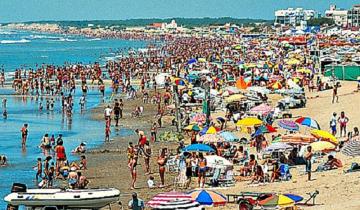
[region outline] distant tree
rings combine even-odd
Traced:
[[[310,26],[320,26],[329,25],[327,26],[333,25],[335,24],[334,20],[329,18],[323,17],[319,17],[321,18],[315,18],[311,19],[306,23]]]

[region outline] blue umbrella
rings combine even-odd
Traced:
[[[191,59],[186,63],[188,64],[192,64],[197,62],[198,61],[194,58],[192,59]]]
[[[205,144],[192,144],[188,146],[183,149],[184,152],[215,152],[215,150],[211,147]]]
[[[286,196],[293,200],[294,200],[295,203],[299,202],[303,200],[303,197],[297,195],[291,194],[283,194]]]

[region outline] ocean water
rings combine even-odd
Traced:
[[[3,68],[8,72],[14,71],[16,68],[23,67],[29,67],[34,68],[44,63],[48,64],[61,65],[65,62],[74,63],[80,62],[84,64],[97,61],[103,63],[107,60],[116,58],[118,52],[122,52],[130,48],[136,49],[146,47],[146,42],[142,41],[111,39],[88,38],[80,36],[70,36],[43,33],[24,31],[17,31],[0,29],[0,69]]]
[[[87,142],[87,148],[93,148],[104,143],[104,132],[105,126],[103,122],[94,121],[90,119],[89,114],[91,109],[101,103],[103,99],[97,89],[90,89],[87,96],[86,112],[81,113],[79,105],[79,99],[81,95],[79,87],[74,96],[74,113],[71,120],[62,114],[60,98],[55,101],[55,107],[54,111],[47,111],[45,108],[46,100],[41,98],[29,97],[14,96],[12,90],[0,88],[0,101],[6,96],[7,100],[8,119],[4,119],[0,115],[0,154],[6,155],[9,160],[9,166],[0,168],[0,209],[5,209],[6,205],[2,198],[9,193],[13,182],[19,182],[27,184],[30,187],[35,187],[35,172],[33,168],[36,164],[36,159],[41,156],[43,160],[45,155],[38,146],[43,135],[47,132],[50,136],[53,134],[63,134],[64,143],[69,161],[78,159],[78,155],[70,154],[72,150],[83,141]],[[11,72],[21,65],[32,66],[45,62],[47,63],[62,64],[66,61],[71,62],[92,62],[96,61],[103,62],[111,57],[117,56],[113,53],[122,49],[146,47],[145,42],[118,40],[94,40],[87,38],[76,36],[66,36],[27,32],[11,31],[0,31],[0,63],[7,72]],[[29,123],[29,135],[26,150],[21,149],[21,136],[20,129],[24,123]],[[112,135],[119,135],[124,136],[133,135],[133,131],[124,129],[117,131],[112,129]],[[41,100],[44,106],[44,111],[38,111],[38,107]],[[106,89],[106,96],[110,95],[111,89]],[[1,114],[2,110],[0,106]]]

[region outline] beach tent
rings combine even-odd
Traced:
[[[324,75],[329,77],[333,75],[335,75],[335,77],[341,80],[345,80],[356,81],[357,79],[360,75],[360,66],[342,65],[335,66],[331,65],[327,65],[326,67],[325,65],[325,71]]]

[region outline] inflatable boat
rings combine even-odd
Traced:
[[[8,195],[4,198],[5,202],[14,209],[20,206],[30,207],[35,209],[38,208],[53,207],[57,207],[57,209],[98,209],[106,206],[118,201],[120,195],[120,191],[116,189],[112,188],[106,189],[83,189],[79,190],[65,189],[27,189],[26,185],[17,183],[15,183],[12,189],[12,193]]]

